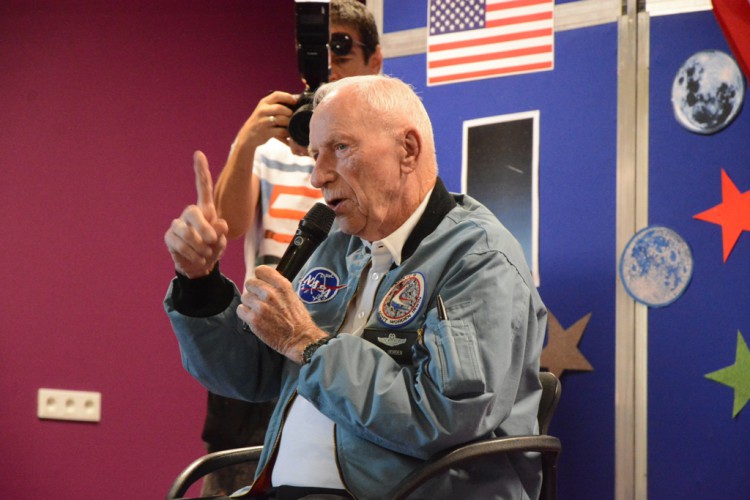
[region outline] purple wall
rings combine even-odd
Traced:
[[[204,412],[205,391],[181,368],[177,345],[160,303],[173,272],[162,238],[170,220],[195,199],[191,154],[196,149],[205,150],[216,178],[235,133],[260,97],[272,89],[299,90],[294,53],[293,3],[289,0],[139,1],[5,1],[0,4],[0,194],[3,202],[2,247],[0,273],[0,425],[2,498],[162,498],[178,471],[203,452],[199,436]],[[37,389],[43,387],[102,392],[102,421],[95,424],[42,420],[36,418]],[[241,242],[231,244],[224,268],[234,277],[242,277]]]

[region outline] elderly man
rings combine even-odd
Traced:
[[[257,264],[275,265],[291,240],[302,216],[317,202],[322,201],[322,193],[311,186],[310,179],[314,165],[305,148],[292,141],[288,127],[298,96],[277,90],[263,97],[238,132],[224,168],[219,175],[215,191],[216,213],[229,224],[227,237],[231,239],[244,235],[246,278],[252,277]],[[376,21],[365,5],[358,0],[332,0],[330,4],[330,82],[349,76],[379,74],[383,60]],[[208,452],[261,444],[275,402],[251,403],[208,393],[205,424],[202,433]],[[251,481],[253,467],[239,466],[234,468],[226,468],[208,476],[203,482],[201,494],[207,496],[230,492]]]
[[[312,180],[336,215],[336,227],[290,284],[277,270],[260,265],[240,296],[233,284],[219,273],[216,265],[226,244],[226,223],[215,215],[206,158],[196,153],[198,204],[189,206],[164,235],[178,273],[164,303],[178,338],[185,368],[209,390],[232,397],[254,401],[278,398],[252,491],[295,498],[322,493],[348,498],[384,498],[391,487],[430,456],[452,446],[492,436],[531,434],[537,432],[536,413],[541,392],[538,379],[539,359],[546,323],[546,310],[536,290],[519,244],[486,208],[468,196],[450,195],[439,178],[431,125],[423,105],[411,88],[397,79],[381,76],[350,77],[321,87],[316,94],[309,149],[315,161]],[[537,498],[541,480],[538,457],[520,456],[438,478],[418,492],[417,498]]]

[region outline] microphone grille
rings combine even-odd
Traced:
[[[307,226],[312,226],[316,229],[321,231],[327,234],[331,228],[336,215],[333,210],[325,204],[318,202],[310,209],[303,219],[303,223]]]

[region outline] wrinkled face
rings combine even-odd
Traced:
[[[347,77],[352,76],[376,74],[380,72],[382,58],[379,52],[373,54],[366,64],[363,49],[357,42],[361,42],[358,32],[353,28],[335,24],[330,24],[330,33],[346,33],[353,39],[352,49],[347,55],[341,56],[331,53],[331,58],[330,62],[331,66],[329,81],[335,81]]]
[[[348,89],[343,89],[330,99],[317,107],[311,121],[310,150],[316,163],[311,179],[313,186],[321,189],[327,203],[335,212],[338,225],[345,233],[358,236],[369,241],[381,240],[400,226],[408,216],[400,202],[406,188],[402,184],[402,161],[404,157],[404,149],[397,135],[384,130],[377,118],[359,102],[355,102]]]

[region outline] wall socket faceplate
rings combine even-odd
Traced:
[[[37,416],[41,419],[52,419],[78,421],[99,422],[101,418],[101,392],[93,392],[39,388],[38,393],[38,403]]]

